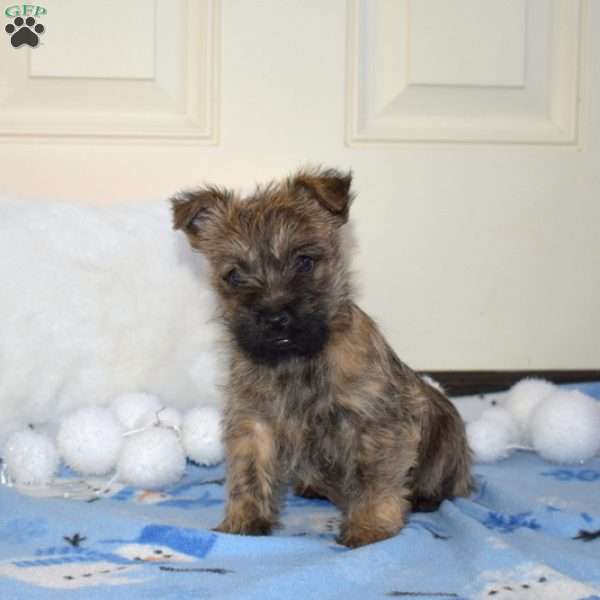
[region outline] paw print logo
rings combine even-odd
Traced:
[[[37,24],[34,18],[30,16],[24,20],[22,17],[16,17],[12,24],[7,24],[5,28],[6,33],[11,35],[10,41],[13,47],[17,48],[25,44],[35,48],[39,42],[39,34],[42,34],[46,30],[42,24]]]

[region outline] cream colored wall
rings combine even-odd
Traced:
[[[417,369],[470,369],[599,368],[600,350],[600,70],[593,57],[600,55],[600,5],[581,1],[485,3],[475,0],[454,0],[454,15],[438,0],[349,0],[234,0],[155,3],[156,12],[139,19],[137,40],[114,42],[110,29],[102,25],[121,4],[77,1],[47,0],[46,30],[41,48],[16,50],[0,39],[0,191],[19,197],[111,202],[164,197],[179,189],[206,181],[242,187],[283,175],[306,162],[353,168],[358,195],[353,214],[359,248],[356,260],[361,304],[378,320],[401,356]],[[89,45],[70,36],[65,19],[79,21],[87,15],[96,34]],[[120,19],[135,18],[154,4],[139,0]]]

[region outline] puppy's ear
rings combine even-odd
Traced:
[[[333,169],[322,170],[316,169],[312,170],[303,170],[297,173],[292,179],[292,187],[297,193],[308,194],[318,202],[320,206],[330,213],[340,225],[347,222],[349,210],[353,197],[351,190],[352,174],[350,170],[346,173]]]
[[[231,191],[211,186],[187,192],[171,198],[173,218],[173,229],[182,230],[188,237],[192,246],[198,247],[200,242],[207,238],[209,230],[224,214],[233,196]]]

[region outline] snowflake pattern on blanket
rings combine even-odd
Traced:
[[[281,513],[281,526],[269,537],[225,535],[211,531],[223,517],[226,490],[224,466],[209,468],[190,466],[183,481],[162,491],[147,491],[98,480],[71,487],[67,478],[47,497],[20,494],[14,489],[0,486],[0,598],[14,600],[58,600],[68,591],[69,600],[104,600],[114,593],[129,600],[191,600],[221,598],[232,600],[281,600],[303,598],[358,600],[382,598],[408,598],[468,600],[600,600],[600,458],[570,468],[551,464],[532,453],[517,452],[506,461],[475,467],[477,488],[470,497],[445,501],[436,512],[411,514],[406,527],[395,538],[351,551],[335,542],[342,517],[336,507],[326,501],[293,497],[288,491]],[[595,392],[600,398],[600,383]]]
[[[193,563],[205,557],[210,551],[216,540],[216,534],[206,534],[193,530],[162,525],[150,525],[143,528],[136,537],[129,539],[102,540],[88,544],[88,537],[77,533],[63,536],[64,545],[38,548],[31,555],[0,562],[0,576],[6,577],[48,588],[70,589],[106,585],[129,585],[146,581],[148,573],[144,573],[144,567],[177,563]]]

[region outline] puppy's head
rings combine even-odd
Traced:
[[[253,362],[272,365],[294,358],[309,358],[318,354],[326,344],[330,333],[330,322],[341,304],[349,297],[349,283],[340,236],[340,227],[347,222],[352,195],[350,191],[351,175],[334,170],[313,169],[300,171],[288,179],[259,188],[250,197],[242,199],[229,190],[213,187],[207,187],[180,195],[172,200],[174,228],[184,231],[192,247],[205,254],[211,266],[213,284],[221,299],[222,316],[236,344]]]

